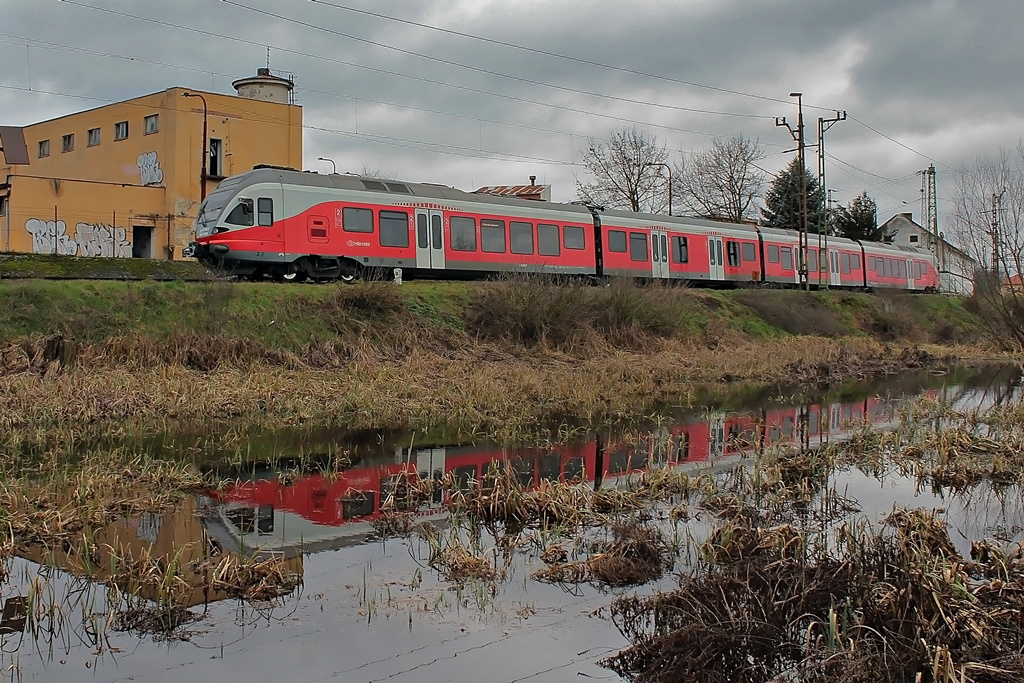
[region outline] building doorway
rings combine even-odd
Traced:
[[[153,232],[154,228],[150,226],[132,226],[132,257],[150,259],[155,258],[153,251]]]

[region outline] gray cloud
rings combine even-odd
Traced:
[[[936,161],[941,179],[959,165],[1016,145],[1021,129],[1021,21],[1012,2],[943,0],[760,0],[613,1],[401,0],[383,5],[362,0],[179,0],[173,4],[154,0],[0,0],[0,124],[21,125],[175,86],[231,93],[230,82],[265,64],[268,45],[272,69],[296,75],[298,101],[305,108],[305,167],[327,171],[321,156],[335,159],[340,170],[377,170],[401,178],[445,183],[468,189],[485,184],[526,182],[529,174],[554,186],[554,199],[572,200],[582,146],[621,127],[635,125],[658,137],[673,154],[705,147],[713,136],[746,135],[769,145],[768,170],[784,167],[794,143],[773,117],[797,118],[790,91],[803,91],[809,139],[814,137],[817,118],[842,108],[852,116],[827,133],[828,183],[844,203],[865,189],[878,200],[882,213],[917,209],[920,182],[914,174]],[[577,58],[562,59],[336,8],[334,3]]]

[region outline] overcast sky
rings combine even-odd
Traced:
[[[675,160],[722,137],[741,135],[760,140],[769,152],[763,167],[773,173],[790,161],[794,144],[787,129],[775,126],[777,115],[797,123],[796,91],[802,91],[808,143],[816,142],[817,119],[845,109],[849,116],[826,133],[827,184],[844,205],[865,189],[878,203],[880,221],[905,210],[920,219],[921,171],[934,162],[938,175],[940,220],[953,188],[953,170],[1016,146],[1024,128],[1024,48],[1022,3],[1005,0],[433,0],[0,0],[0,125],[23,125],[177,86],[232,94],[231,82],[266,65],[268,46],[273,72],[295,77],[297,102],[304,107],[304,169],[330,171],[330,157],[340,172],[370,170],[404,180],[442,183],[470,191],[486,184],[526,184],[530,175],[551,186],[556,202],[575,199],[575,178],[588,180],[579,150],[615,130],[634,126],[657,138]],[[816,149],[808,149],[808,169],[816,171]]]

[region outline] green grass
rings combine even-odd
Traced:
[[[959,299],[932,295],[764,290],[709,291],[674,287],[643,287],[617,282],[603,288],[574,284],[562,287],[539,281],[459,282],[412,281],[398,287],[389,282],[313,285],[205,281],[2,279],[0,283],[0,343],[58,333],[94,344],[119,336],[159,341],[178,334],[240,339],[278,351],[301,353],[317,345],[371,341],[379,345],[394,341],[400,348],[415,341],[396,342],[404,335],[446,343],[463,335],[531,346],[541,340],[573,350],[598,337],[607,343],[634,348],[659,337],[704,339],[730,329],[754,338],[779,338],[791,335],[868,336],[888,341],[949,342],[971,341],[976,324]]]

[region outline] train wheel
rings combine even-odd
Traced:
[[[343,264],[338,278],[342,283],[351,284],[355,282],[359,277],[359,271],[358,267],[350,264]]]

